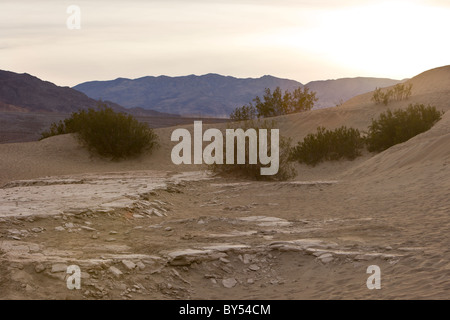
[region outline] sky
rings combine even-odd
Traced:
[[[255,78],[267,75],[296,80],[305,84],[310,81],[362,76],[398,79],[410,78],[426,70],[450,64],[450,43],[448,36],[450,29],[450,0],[341,0],[129,0],[125,1],[111,0],[0,0],[0,69],[21,73],[28,73],[61,86],[72,86],[87,81],[162,75],[173,76],[214,73],[242,78]],[[72,11],[67,11],[72,4],[80,9],[79,29],[71,29],[77,22]]]

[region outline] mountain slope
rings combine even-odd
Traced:
[[[81,108],[96,107],[97,101],[87,96],[83,93],[68,87],[61,87],[28,74],[20,74],[8,71],[0,70],[0,111],[40,112],[51,113],[69,113],[77,111]],[[117,111],[126,112],[131,114],[153,116],[158,116],[163,114],[150,110],[135,109],[126,109],[115,103],[105,101],[108,105]]]
[[[150,108],[158,111],[190,115],[228,116],[234,109],[250,102],[257,95],[261,95],[265,88],[274,88],[279,86],[285,90],[290,90],[303,86],[299,82],[267,76],[256,79],[241,79],[213,74],[209,74],[201,76],[192,75],[179,77],[170,77],[164,76],[154,77],[150,76],[132,80],[121,78],[109,81],[95,81],[82,83],[73,88],[95,99],[101,98],[113,101],[127,107],[135,107]]]
[[[303,86],[300,82],[268,76],[255,79],[251,78],[243,79],[212,74],[200,76],[169,77],[165,76],[131,79],[119,78],[115,80],[86,82],[73,87],[92,98],[110,100],[129,108],[134,107],[150,108],[162,112],[168,112],[189,115],[228,116],[236,108],[251,102],[257,96],[262,96],[265,88],[274,89],[279,86],[284,90],[291,90]],[[393,85],[400,82],[396,80],[371,78],[348,78],[344,79],[309,82],[306,86],[317,93],[319,100],[316,104],[316,108],[331,107],[356,95],[373,90],[377,87],[384,87]]]

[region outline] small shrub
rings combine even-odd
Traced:
[[[255,119],[257,117],[257,113],[255,107],[251,104],[247,105],[245,105],[239,108],[236,108],[230,115],[230,119],[233,121],[246,121]]]
[[[411,105],[405,110],[398,109],[394,111],[388,110],[384,113],[382,113],[376,121],[372,119],[372,123],[369,127],[366,140],[369,151],[381,152],[396,144],[404,142],[417,135],[430,129],[436,122],[440,120],[443,113],[436,110],[435,106],[427,106],[420,104]]]
[[[234,164],[213,164],[209,166],[213,172],[224,175],[231,175],[249,178],[256,180],[279,180],[277,181],[287,180],[295,177],[297,173],[290,158],[290,155],[292,151],[290,139],[280,136],[279,143],[279,169],[277,175],[261,175],[261,168],[265,166],[259,162],[259,156],[257,164],[249,164],[249,146],[248,139],[246,139],[245,150],[245,164],[237,164],[237,146],[235,143]],[[267,129],[268,135],[268,153],[271,153],[271,139],[270,130],[275,128],[275,121],[270,121],[250,120],[238,124],[234,124],[228,128],[231,129],[236,129],[240,128],[246,131],[251,128],[255,129],[259,137],[259,129]],[[226,146],[224,145],[223,155],[226,155]]]
[[[251,103],[235,109],[230,115],[230,118],[234,121],[241,121],[252,120],[256,118],[265,118],[301,112],[311,110],[318,99],[316,96],[316,92],[310,91],[309,87],[297,88],[291,92],[286,90],[284,94],[279,86],[273,92],[268,88],[264,89],[264,94],[262,98],[258,96],[253,99],[254,105]]]
[[[412,93],[412,85],[411,83],[407,85],[405,84],[396,84],[393,88],[383,92],[381,88],[376,88],[372,96],[371,100],[377,104],[383,104],[387,106],[389,102],[393,100],[400,101],[409,99]]]
[[[304,138],[303,142],[299,142],[291,154],[291,158],[299,162],[314,166],[323,161],[328,160],[339,160],[343,158],[352,160],[361,155],[361,150],[364,146],[364,141],[359,130],[352,128],[347,128],[344,126],[333,131],[328,130],[323,127],[318,127],[317,132],[313,134],[309,134]]]
[[[130,115],[115,112],[108,106],[100,104],[96,110],[92,108],[73,113],[71,117],[57,123],[52,124],[49,131],[42,133],[42,138],[58,134],[72,133],[76,133],[80,141],[91,151],[93,151],[102,156],[118,159],[139,155],[146,150],[150,151],[158,146],[157,139],[157,135],[150,129],[146,123],[139,122]]]

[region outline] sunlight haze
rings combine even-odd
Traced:
[[[0,6],[0,69],[28,73],[63,86],[72,86],[85,81],[114,79],[118,77],[135,78],[150,75],[178,76],[192,74],[216,73],[238,77],[258,77],[268,74],[305,83],[315,80],[362,76],[404,79],[428,69],[448,64],[450,45],[446,39],[450,24],[450,3],[446,1],[288,1],[236,1],[214,0],[183,1],[179,0],[161,1],[49,1],[21,1],[3,0]],[[81,8],[81,30],[70,30],[66,27],[67,7],[74,4]]]

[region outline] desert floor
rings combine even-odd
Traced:
[[[404,108],[411,103],[431,103],[446,113],[432,129],[378,154],[366,154],[356,160],[324,163],[313,168],[297,164],[298,175],[294,180],[283,182],[250,181],[242,178],[214,176],[202,166],[175,166],[170,159],[170,152],[175,143],[170,141],[171,128],[156,129],[162,146],[152,154],[121,162],[106,161],[90,155],[71,135],[56,136],[37,142],[0,144],[0,299],[358,299],[450,299],[450,137],[450,66],[426,72],[410,80],[413,85],[413,95],[408,101],[391,103],[389,109]],[[367,93],[350,100],[340,107],[313,111],[277,118],[280,134],[298,141],[321,125],[331,129],[344,125],[365,130],[372,119],[388,108],[374,105]],[[375,265],[381,269],[381,289],[367,289],[368,267]],[[81,289],[69,290],[67,268],[72,264],[81,269]]]
[[[448,182],[437,178],[448,174],[448,166],[432,167],[433,171],[415,177],[414,184],[409,180],[408,167],[404,167],[406,180],[387,176],[358,175],[358,169],[369,161],[377,162],[371,154],[357,160],[320,165],[314,168],[297,165],[299,174],[295,180],[284,182],[265,182],[213,176],[207,171],[165,170],[138,170],[83,173],[75,173],[22,180],[5,180],[0,192],[0,299],[430,299],[448,299],[450,295],[449,209]],[[81,290],[67,289],[67,268],[71,264],[81,268]],[[367,267],[377,265],[381,270],[381,290],[369,290],[366,284],[368,278]],[[72,136],[49,138],[62,148],[77,148]],[[9,148],[20,148],[23,144],[2,146]]]

